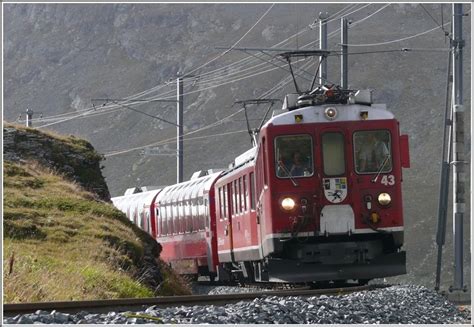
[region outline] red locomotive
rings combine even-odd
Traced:
[[[401,188],[402,167],[409,167],[408,137],[400,134],[397,119],[382,105],[371,104],[369,91],[351,92],[341,101],[344,92],[335,88],[320,88],[310,96],[287,95],[283,110],[269,119],[261,129],[255,147],[235,159],[228,170],[199,177],[158,190],[113,198],[113,203],[133,221],[146,230],[163,246],[161,257],[182,273],[216,277],[220,280],[243,279],[254,281],[307,282],[353,279],[363,283],[371,279],[406,273],[405,254],[402,250],[404,230]]]
[[[297,93],[286,95],[282,111],[277,113],[258,129],[249,131],[253,138],[253,147],[235,159],[227,170],[202,176],[195,174],[189,181],[154,191],[114,198],[112,202],[133,221],[146,230],[162,245],[161,257],[182,274],[207,275],[213,279],[282,282],[308,282],[356,280],[365,284],[369,279],[406,274],[406,253],[401,250],[404,239],[403,211],[401,190],[402,168],[409,168],[408,136],[400,134],[398,122],[383,104],[373,104],[371,92],[346,90],[334,85],[321,85],[314,89],[316,73],[309,91],[301,92],[291,66],[291,57],[327,56],[330,52],[321,50],[286,51],[280,55],[288,61]],[[262,99],[257,99],[252,104],[261,103]]]

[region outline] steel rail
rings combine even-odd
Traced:
[[[251,293],[242,293],[210,295],[171,296],[150,298],[130,298],[103,300],[69,301],[42,302],[26,303],[18,303],[4,304],[3,309],[4,317],[13,316],[19,314],[32,313],[38,310],[54,310],[66,313],[72,313],[85,311],[93,313],[115,311],[139,311],[145,306],[155,306],[161,308],[173,306],[214,305],[222,305],[247,300],[252,300],[259,297],[276,296],[303,296],[334,295],[345,294],[358,291],[371,290],[387,287],[391,285],[365,285],[361,286],[345,287],[325,289],[305,289],[275,290]]]

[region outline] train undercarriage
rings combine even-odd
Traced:
[[[394,233],[344,236],[334,236],[329,240],[325,237],[315,237],[284,239],[272,239],[271,245],[267,244],[267,248],[272,248],[272,253],[261,260],[221,263],[218,269],[216,280],[223,281],[258,282],[301,283],[328,282],[341,282],[349,280],[357,280],[361,285],[372,279],[406,274],[406,253],[400,249],[403,242],[403,232],[392,232]]]

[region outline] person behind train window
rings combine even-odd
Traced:
[[[280,177],[288,177],[288,172],[289,170],[284,160],[283,155],[280,154],[277,163],[277,176]]]
[[[292,164],[289,170],[291,176],[307,176],[311,174],[311,171],[306,162],[304,162],[303,157],[300,151],[295,151],[292,156]]]
[[[361,150],[359,154],[359,172],[375,172],[379,170],[383,164],[389,154],[389,151],[385,143],[380,139],[376,137],[375,133],[369,133],[367,138],[367,142],[363,144]]]

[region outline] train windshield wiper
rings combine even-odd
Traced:
[[[295,187],[299,186],[298,185],[298,183],[292,178],[291,174],[282,162],[283,161],[278,161],[278,166],[283,169],[283,170],[287,175],[292,182]]]
[[[385,157],[383,162],[382,163],[381,167],[379,168],[377,173],[371,181],[373,183],[375,183],[376,182],[378,178],[385,166],[388,161],[389,157],[390,159],[390,154],[387,154]]]

